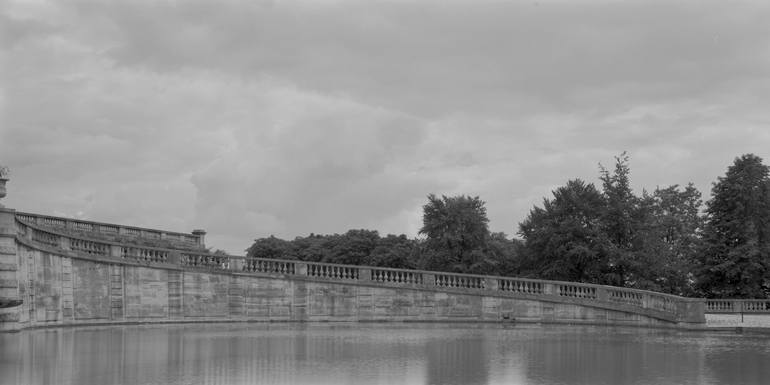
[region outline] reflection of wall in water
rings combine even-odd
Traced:
[[[687,335],[666,331],[606,329],[576,327],[573,331],[543,329],[541,334],[525,333],[513,341],[499,340],[501,354],[507,356],[517,354],[522,356],[528,378],[536,378],[545,383],[595,384],[600,383],[607,383],[608,379],[613,383],[660,383],[664,378],[666,383],[713,383],[707,378],[703,378],[704,359],[698,347],[682,345],[698,344],[698,337],[688,339],[682,337]],[[731,380],[716,383],[736,383]],[[653,372],[648,368],[656,368]]]
[[[464,333],[457,331],[463,334],[447,339],[445,334],[442,338],[435,338],[428,341],[425,347],[427,360],[427,384],[487,384],[489,380],[489,358],[487,354],[486,341],[483,334],[474,332]]]

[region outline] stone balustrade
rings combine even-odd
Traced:
[[[197,230],[192,233],[181,233],[152,229],[88,221],[44,215],[20,212],[16,212],[16,219],[21,222],[43,228],[66,231],[66,232],[106,238],[121,239],[143,239],[151,241],[165,241],[170,244],[198,248],[205,248],[204,236],[205,232]]]
[[[410,284],[415,284],[420,285],[424,284],[424,273],[409,270],[375,267],[370,267],[370,280],[375,282],[392,283],[401,284],[399,283]]]
[[[291,260],[251,258],[214,254],[203,252],[147,247],[124,243],[95,240],[56,230],[70,225],[64,224],[52,225],[54,218],[40,217],[34,221],[17,215],[17,237],[40,246],[53,248],[75,254],[80,258],[105,258],[126,263],[145,265],[156,265],[161,268],[185,270],[204,270],[231,274],[268,276],[388,287],[432,290],[528,299],[549,302],[567,302],[592,306],[598,305],[631,312],[642,311],[674,321],[703,317],[704,299],[686,298],[641,290],[590,284],[506,277],[463,274],[366,266],[333,264]],[[707,311],[732,312],[739,308],[747,312],[770,312],[770,301],[723,300],[705,301]]]
[[[231,266],[231,258],[228,256],[214,254],[183,252],[179,254],[181,256],[179,265],[183,267],[196,268],[204,268],[218,270],[230,270]]]
[[[721,313],[738,313],[742,314],[747,313],[766,314],[770,314],[770,299],[709,299],[705,301],[705,312],[714,314]]]

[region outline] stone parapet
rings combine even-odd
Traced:
[[[197,229],[190,233],[184,233],[98,222],[21,212],[17,212],[16,216],[21,222],[70,234],[78,235],[92,239],[121,242],[144,242],[150,245],[160,245],[183,248],[205,249],[205,231]]]
[[[703,324],[706,303],[702,300],[626,288],[581,283],[365,266],[332,264],[291,260],[251,258],[210,253],[204,250],[164,248],[93,237],[87,232],[71,232],[64,228],[30,221],[6,209],[0,222],[0,277],[0,293],[23,301],[22,311],[2,311],[5,328],[88,322],[146,322],[150,320],[194,320],[217,319],[244,320],[422,320],[509,321],[513,319],[537,322],[554,322],[647,325],[677,327]],[[396,309],[394,304],[409,304]],[[746,305],[757,310],[760,305]]]
[[[0,208],[0,331],[14,331],[19,329],[19,307],[18,305],[20,301],[17,272],[18,268],[18,260],[16,242],[16,236],[17,232],[16,228],[15,211],[11,209],[4,208]]]

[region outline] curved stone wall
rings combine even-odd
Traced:
[[[677,327],[697,327],[705,323],[703,301],[638,290],[576,283],[354,266],[211,255],[197,250],[164,249],[93,238],[30,222],[23,217],[13,221],[13,234],[4,233],[13,242],[14,276],[5,285],[15,287],[4,295],[22,299],[22,304],[6,311],[5,329],[77,324],[148,322],[249,321],[430,321],[545,322]]]

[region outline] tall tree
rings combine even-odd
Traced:
[[[653,238],[650,245],[644,249],[649,253],[659,256],[659,262],[660,270],[655,278],[656,285],[654,289],[678,295],[692,295],[693,268],[698,250],[700,246],[700,233],[703,227],[703,220],[699,213],[702,202],[700,193],[691,182],[683,190],[677,185],[656,189],[652,196],[653,202],[651,217],[650,233]]]
[[[609,271],[606,277],[610,284],[621,286],[639,286],[640,276],[638,272],[645,264],[643,260],[644,254],[636,253],[640,245],[637,235],[645,220],[644,216],[647,212],[643,207],[641,200],[633,194],[630,184],[630,174],[629,157],[625,151],[619,156],[615,157],[615,166],[612,173],[600,164],[600,173],[605,201],[605,206],[602,216],[603,229],[612,246],[609,251]]]
[[[601,193],[592,185],[578,179],[569,181],[566,185],[553,191],[553,199],[544,199],[543,207],[534,207],[524,222],[521,223],[519,232],[524,238],[527,251],[525,270],[538,278],[596,283],[604,283],[603,274],[607,265],[607,259],[610,242],[603,229],[601,221],[605,203]]]
[[[719,178],[712,188],[712,199],[707,202],[707,215],[703,238],[703,246],[700,256],[700,269],[698,279],[698,286],[703,293],[710,297],[735,297],[756,298],[767,297],[770,292],[770,218],[770,189],[769,168],[762,163],[762,158],[752,154],[747,154],[735,159],[734,164],[729,167],[725,176]]]
[[[423,206],[423,226],[418,233],[427,235],[421,268],[453,271],[466,273],[473,271],[472,267],[484,256],[483,252],[489,236],[488,221],[485,204],[479,197],[472,197],[463,195],[451,197],[443,196],[439,198],[431,193],[428,197],[428,203]]]

